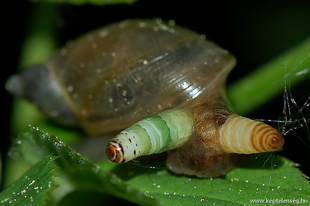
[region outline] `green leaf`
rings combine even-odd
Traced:
[[[152,199],[146,196],[138,190],[127,184],[117,177],[115,175],[107,174],[100,170],[100,167],[92,163],[87,159],[63,143],[63,142],[53,135],[41,132],[38,128],[32,127],[28,132],[21,134],[18,141],[21,145],[20,150],[25,157],[32,162],[37,161],[35,160],[43,155],[53,154],[60,157],[54,161],[61,170],[74,185],[76,190],[86,190],[108,194],[139,204],[146,205],[158,205],[158,203]]]
[[[54,181],[54,172],[57,166],[52,162],[56,159],[51,156],[47,156],[41,161],[36,164],[30,169],[21,177],[7,188],[0,193],[0,203],[4,205],[46,205],[44,204],[48,197],[48,192],[52,190],[55,186]]]
[[[306,200],[310,198],[309,192],[310,188],[309,182],[304,177],[300,170],[294,167],[294,163],[282,157],[267,153],[259,155],[249,155],[247,160],[244,165],[231,171],[225,177],[202,179],[181,175],[177,175],[165,169],[153,169],[145,168],[131,164],[118,165],[116,166],[106,161],[102,162],[100,167],[94,164],[68,147],[57,138],[52,135],[42,133],[35,128],[23,135],[20,140],[28,150],[22,149],[24,155],[30,157],[43,155],[43,153],[52,153],[60,157],[55,162],[75,185],[77,191],[81,190],[91,192],[95,194],[99,192],[112,195],[123,199],[143,205],[154,205],[158,204],[165,205],[195,205],[212,204],[221,205],[250,204],[252,200],[281,199],[280,198]],[[34,154],[28,154],[31,150]],[[111,176],[109,173],[115,173]]]
[[[251,200],[281,199],[281,198],[294,200],[295,199],[303,200],[307,201],[310,197],[310,186],[308,181],[304,178],[302,173],[297,168],[293,167],[294,163],[282,157],[271,155],[268,153],[260,155],[251,155],[243,166],[235,169],[227,173],[225,177],[202,179],[179,175],[172,174],[166,170],[141,170],[141,167],[135,167],[131,165],[120,167],[113,172],[124,179],[127,179],[127,183],[134,187],[138,188],[159,202],[164,205],[247,205],[251,203]]]

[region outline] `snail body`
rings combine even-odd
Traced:
[[[116,131],[127,128],[109,142],[106,152],[108,159],[115,163],[121,163],[129,161],[140,156],[168,151],[167,167],[174,172],[203,177],[219,176],[225,174],[234,164],[234,153],[246,154],[278,150],[282,146],[284,141],[281,135],[276,130],[265,124],[233,114],[229,109],[225,95],[225,81],[230,71],[236,63],[235,58],[223,49],[194,32],[171,24],[167,24],[160,21],[128,20],[93,31],[68,44],[46,62],[39,64],[17,76],[13,76],[7,83],[7,88],[18,96],[26,97],[32,101],[44,112],[58,121],[71,125],[79,125],[88,133],[92,135],[100,135],[107,132]]]

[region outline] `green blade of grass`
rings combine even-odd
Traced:
[[[285,77],[292,87],[310,76],[309,67],[310,69],[310,40],[305,40],[305,41],[263,65],[241,79],[229,86],[227,90],[227,94],[231,104],[235,112],[241,115],[247,114],[271,100],[284,91],[284,83]],[[304,75],[297,75],[302,74]]]

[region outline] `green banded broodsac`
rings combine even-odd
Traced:
[[[108,143],[106,152],[108,159],[114,163],[123,163],[140,156],[168,151],[167,167],[174,172],[203,177],[209,177],[222,175],[235,165],[235,153],[246,154],[264,152],[277,150],[282,147],[284,140],[278,131],[263,123],[252,120],[233,114],[227,106],[225,94],[225,82],[228,74],[235,64],[235,58],[223,49],[194,32],[175,25],[173,21],[166,23],[158,20],[129,20],[114,24],[92,31],[73,41],[69,41],[60,51],[45,62],[36,65],[18,75],[12,76],[5,87],[17,96],[25,97],[33,102],[46,114],[59,122],[69,125],[79,125],[90,135],[100,135],[112,131],[119,131],[128,127]]]

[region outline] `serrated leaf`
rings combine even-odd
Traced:
[[[310,196],[310,187],[309,183],[298,169],[292,166],[294,163],[280,156],[271,156],[267,154],[249,156],[248,161],[241,167],[235,169],[228,173],[225,177],[202,179],[179,175],[176,175],[165,170],[144,170],[139,167],[132,165],[128,165],[117,168],[113,172],[122,178],[127,180],[128,184],[141,190],[164,205],[251,205],[251,201],[261,200],[266,201],[286,199],[288,200],[305,201],[306,204]],[[262,167],[265,165],[269,167]]]
[[[40,161],[31,168],[21,177],[12,184],[10,186],[0,193],[0,201],[1,205],[34,205],[32,206],[40,205],[44,205],[45,201],[48,197],[47,193],[53,189],[55,184],[53,179],[56,166],[53,162],[55,158],[51,156],[47,156],[41,161]]]
[[[30,143],[35,144],[44,151],[58,155],[57,163],[77,185],[78,189],[98,191],[113,195],[139,204],[146,205],[157,204],[149,200],[143,195],[146,195],[164,205],[203,205],[207,204],[226,205],[247,205],[256,200],[270,201],[270,199],[275,200],[287,199],[292,200],[296,199],[301,200],[308,201],[310,188],[309,182],[304,178],[302,173],[297,168],[293,167],[294,163],[282,157],[268,154],[270,153],[250,156],[248,160],[243,166],[233,170],[223,177],[203,179],[174,174],[164,169],[161,170],[144,168],[131,164],[109,167],[109,163],[105,162],[101,165],[106,172],[112,172],[120,178],[106,174],[99,167],[94,165],[71,149],[66,146],[54,136],[44,134],[38,131],[34,130],[25,136],[23,141],[29,141],[29,138],[35,140]],[[140,188],[138,191],[133,188]]]
[[[118,197],[138,204],[147,205],[160,205],[155,201],[148,197],[137,189],[127,184],[115,175],[108,174],[103,172],[100,167],[92,163],[87,159],[66,145],[56,137],[53,135],[41,132],[38,128],[30,128],[29,132],[21,134],[18,141],[21,145],[21,152],[27,159],[27,157],[31,159],[31,161],[35,161],[36,157],[44,155],[52,154],[60,157],[55,162],[60,168],[74,184],[77,190],[88,190],[98,192],[100,192]]]

